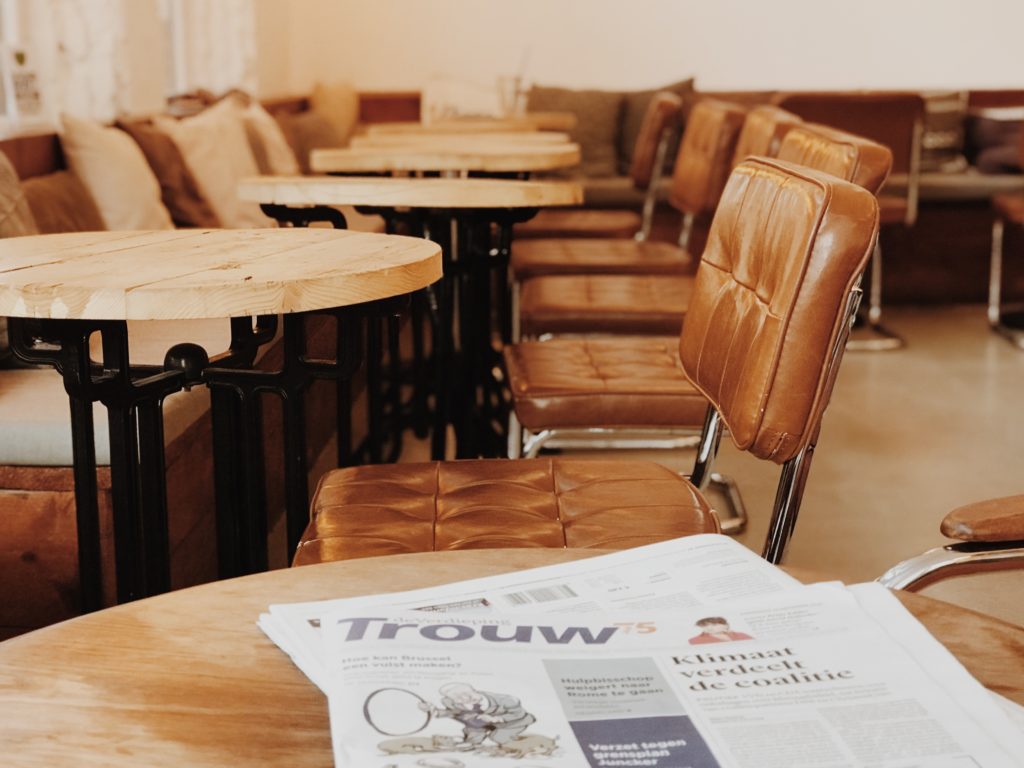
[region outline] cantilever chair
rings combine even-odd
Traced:
[[[850,93],[793,93],[780,95],[775,101],[778,105],[808,121],[824,124],[868,138],[890,148],[893,154],[893,182],[898,175],[903,182],[900,188],[893,184],[879,195],[882,226],[902,226],[909,231],[917,219],[921,145],[925,107],[922,97],[915,93],[885,92],[854,92]],[[900,348],[905,342],[882,324],[882,252],[880,244],[873,255],[869,280],[866,324],[871,332],[871,337],[851,339],[851,349],[884,350]]]
[[[1013,496],[973,503],[953,510],[942,521],[941,532],[958,543],[936,548],[898,564],[877,580],[889,588],[915,591],[945,578],[995,570],[1018,569],[1024,567],[1024,496]]]
[[[655,94],[648,105],[637,138],[629,174],[633,187],[644,195],[642,213],[625,209],[604,209],[542,210],[530,221],[515,225],[514,238],[632,238],[641,241],[648,239],[652,227],[658,192],[669,144],[679,125],[683,103],[679,95],[664,90]]]
[[[1020,305],[1008,307],[1003,304],[1002,295],[1002,281],[1005,231],[1007,223],[1019,233],[1024,229],[1024,194],[1003,194],[994,196],[992,202],[995,215],[992,230],[988,309],[988,318],[991,328],[1019,348],[1024,349],[1024,313]],[[1019,156],[1024,163],[1024,131],[1022,131],[1019,148]]]
[[[828,402],[860,293],[857,285],[878,233],[878,208],[874,195],[853,184],[779,161],[751,159],[736,167],[726,186],[697,275],[689,316],[678,343],[681,365],[693,388],[712,405],[702,446],[711,455],[725,423],[736,445],[760,458],[784,465],[779,493],[765,556],[779,562],[790,536],[825,407]],[[491,460],[364,466],[331,471],[322,479],[312,504],[312,518],[294,557],[295,564],[401,552],[518,546],[621,548],[694,533],[718,530],[718,521],[697,485],[658,465],[646,462],[600,461],[556,457],[549,459]]]
[[[518,256],[519,271],[531,277],[522,287],[517,324],[523,336],[575,333],[610,333],[615,334],[678,333],[693,280],[692,272],[699,260],[699,254],[681,256],[676,263],[690,265],[689,269],[666,270],[663,263],[637,257],[627,264],[623,259],[600,262],[584,249],[569,249],[571,258],[555,264],[550,253],[539,259],[531,252],[517,254],[513,248],[513,264]],[[750,155],[774,156],[785,133],[801,119],[777,107],[761,106],[746,113],[738,133],[732,123],[721,119],[728,105],[713,102],[694,112],[687,127],[673,180],[674,199],[688,202],[689,210],[714,209],[722,187],[716,182],[709,187],[707,180],[723,176],[736,164]],[[693,226],[692,219],[682,227],[686,238]],[[731,156],[722,150],[731,142]]]

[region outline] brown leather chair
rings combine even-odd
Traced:
[[[857,284],[878,233],[877,203],[873,195],[851,183],[777,161],[753,158],[737,167],[725,188],[697,277],[689,319],[678,342],[682,367],[693,388],[712,404],[704,444],[712,454],[724,421],[738,447],[785,466],[765,556],[779,562],[788,542],[823,412],[827,405],[859,292]],[[313,501],[312,518],[295,556],[295,564],[363,556],[425,550],[519,546],[622,547],[719,528],[716,518],[695,485],[659,466],[648,463],[556,459],[490,460],[360,467],[336,470],[324,476]]]
[[[1019,348],[1024,349],[1024,315],[1019,306],[1008,312],[1002,302],[1002,281],[1005,229],[1007,224],[1018,229],[1024,229],[1024,195],[1016,194],[1001,194],[993,197],[992,201],[995,217],[993,222],[991,252],[988,309],[988,319],[992,328]],[[1024,131],[1022,131],[1019,148],[1019,156],[1024,164]]]
[[[693,446],[704,422],[708,402],[685,380],[672,337],[627,335],[614,338],[563,337],[545,341],[522,342],[506,349],[505,358],[515,410],[510,420],[509,455],[535,457],[542,448],[664,448]],[[778,149],[780,159],[828,172],[874,193],[883,186],[892,162],[890,150],[874,142],[820,125],[802,124],[789,129]],[[744,504],[732,478],[709,472],[707,480],[724,493],[729,504],[721,523],[727,532],[739,532],[747,522]]]
[[[532,220],[514,226],[515,239],[530,238],[634,238],[641,241],[647,239],[650,232],[667,150],[672,136],[678,129],[683,103],[679,95],[665,91],[654,95],[645,113],[637,138],[629,174],[634,188],[645,194],[642,215],[633,210],[603,209],[541,210]]]
[[[1024,567],[1024,496],[1014,496],[973,503],[956,509],[946,516],[941,525],[942,534],[958,542],[934,549],[897,564],[877,580],[889,588],[915,591],[946,578],[997,570],[1018,569]]]
[[[893,154],[892,174],[903,184],[899,189],[894,184],[879,194],[882,225],[909,228],[917,221],[919,172],[925,103],[919,94],[906,92],[823,92],[780,94],[775,100],[776,104],[808,121],[824,124],[871,139],[890,148]],[[882,325],[882,251],[879,245],[872,259],[867,307],[867,324],[872,332],[869,338],[855,338],[851,343],[851,349],[882,350],[900,348],[904,343],[902,339]]]
[[[513,244],[510,263],[514,279],[521,282],[544,275],[559,275],[607,273],[616,274],[670,274],[693,273],[697,260],[686,249],[696,218],[711,217],[728,174],[738,135],[743,123],[745,113],[742,107],[714,100],[701,100],[691,110],[676,159],[668,202],[683,215],[678,244],[628,239],[559,239],[518,241]]]

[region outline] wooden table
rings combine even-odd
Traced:
[[[394,122],[371,124],[366,131],[371,135],[404,133],[409,134],[506,132],[511,131],[523,132],[536,131],[570,131],[577,125],[577,119],[574,113],[561,111],[549,111],[547,112],[529,112],[517,116],[502,118],[468,118],[439,120],[428,123],[418,122]]]
[[[241,199],[260,203],[265,214],[283,222],[306,224],[319,218],[345,225],[340,213],[324,206],[353,205],[384,216],[388,231],[395,231],[398,221],[414,217],[415,230],[445,244],[446,277],[430,297],[435,359],[435,400],[431,447],[433,458],[445,458],[447,425],[455,417],[457,457],[506,454],[504,399],[491,372],[496,364],[491,338],[491,300],[499,302],[499,318],[508,316],[507,262],[514,224],[531,218],[540,207],[581,205],[583,188],[574,182],[430,178],[260,177],[243,180],[239,189]],[[413,399],[414,422],[426,424],[429,419],[421,351],[424,347],[419,324],[414,322],[414,366],[417,373]],[[490,278],[492,269],[497,276],[494,300]],[[510,334],[505,321],[502,329],[506,342]],[[382,452],[376,440],[370,453]],[[414,304],[414,321],[422,314]],[[430,226],[440,219],[444,220],[444,226]],[[391,411],[401,410],[400,402]]]
[[[521,142],[493,143],[477,143],[463,146],[426,146],[368,147],[341,149],[315,149],[311,152],[310,165],[313,171],[320,173],[457,172],[510,173],[527,173],[570,168],[580,163],[580,150],[577,144],[526,144]]]
[[[6,765],[45,768],[56,765],[163,766],[202,768],[245,765],[332,766],[327,704],[323,695],[255,625],[256,618],[271,603],[306,601],[401,590],[588,557],[597,553],[580,550],[518,550],[447,552],[372,558],[284,570],[191,588],[99,612],[0,643],[0,737]],[[898,592],[900,599],[988,687],[1024,705],[1024,674],[1018,652],[1024,645],[1024,629],[934,600]]]
[[[473,134],[464,132],[408,133],[377,133],[354,136],[349,146],[355,149],[381,147],[409,146],[420,147],[448,147],[463,148],[467,146],[492,145],[542,145],[567,144],[571,143],[569,135],[563,132],[547,131],[524,131],[520,132],[493,132]]]
[[[10,316],[11,346],[22,359],[55,366],[63,375],[71,406],[79,561],[83,610],[94,610],[102,604],[92,403],[102,401],[109,411],[113,519],[118,603],[169,589],[166,492],[163,453],[162,400],[183,387],[203,383],[218,388],[213,395],[215,445],[239,452],[236,428],[250,423],[241,411],[254,409],[241,399],[257,348],[272,337],[279,313],[285,315],[285,375],[258,373],[258,388],[286,394],[286,477],[292,537],[297,541],[306,513],[305,464],[301,393],[311,376],[339,377],[343,361],[318,369],[302,362],[303,314],[371,303],[413,291],[437,280],[442,267],[438,246],[418,239],[320,230],[172,230],[152,232],[100,232],[24,237],[5,240],[0,255],[0,315]],[[173,348],[164,367],[129,365],[127,321],[232,317],[232,349],[209,365],[206,351],[189,344]],[[257,506],[261,496],[240,498],[238,478],[245,462],[221,451],[217,460],[219,548],[233,543],[227,530],[242,526],[240,516],[258,516],[261,510],[240,508],[246,500]],[[103,339],[102,363],[89,362],[89,337],[98,331]],[[254,329],[252,317],[269,318]]]

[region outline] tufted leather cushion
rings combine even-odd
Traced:
[[[625,94],[621,134],[619,140],[619,169],[622,174],[628,174],[644,120],[647,116],[651,100],[657,95],[663,93],[671,93],[679,97],[685,104],[693,99],[693,78],[681,81],[652,90],[628,92]],[[670,137],[664,170],[665,174],[671,174],[672,168],[682,135],[682,113],[679,122],[675,125]]]
[[[805,123],[789,130],[782,141],[777,154],[778,159],[813,168],[852,182],[876,195],[887,178],[892,164],[892,153],[888,148],[868,139],[843,131],[818,124]]]
[[[654,175],[658,148],[663,138],[668,136],[678,127],[683,104],[682,97],[665,90],[654,95],[647,108],[637,136],[630,165],[629,174],[636,188],[646,191]]]
[[[562,210],[549,208],[542,210],[529,221],[514,226],[514,238],[631,238],[642,226],[641,216],[635,211],[630,210],[574,209]]]
[[[799,117],[783,109],[769,105],[763,105],[751,109],[747,114],[738,137],[732,161],[734,166],[749,156],[775,156],[783,139],[790,129],[802,122]]]
[[[830,393],[826,388],[826,363],[840,334],[844,305],[871,252],[878,230],[878,205],[873,195],[860,187],[817,172],[775,160],[751,159],[736,167],[723,194],[697,275],[680,341],[680,358],[689,379],[717,407],[739,448],[778,463],[786,462],[811,440]]]
[[[535,278],[522,284],[520,294],[520,327],[523,335],[534,336],[550,333],[678,334],[693,288],[693,277],[689,275],[555,275]]]
[[[1014,224],[1024,224],[1024,196],[1003,194],[994,196],[992,200],[997,215]]]
[[[604,239],[577,240],[567,239],[539,239],[514,242],[511,255],[511,265],[516,278],[521,281],[542,275],[567,274],[676,274],[691,272],[696,269],[696,259],[685,250],[668,243],[653,241],[640,242],[630,239]]]
[[[482,460],[366,466],[335,470],[323,477],[313,500],[312,519],[295,554],[294,565],[378,555],[438,550],[520,547],[626,548],[685,535],[718,531],[718,523],[706,502],[692,486],[670,470],[654,463],[563,459]]]
[[[646,336],[603,339],[570,338],[539,342],[524,342],[505,348],[504,355],[509,384],[520,423],[533,432],[556,427],[691,427],[700,430],[709,404],[686,379],[678,359],[678,336]]]
[[[745,117],[745,110],[736,104],[706,99],[697,103],[690,112],[675,166],[669,196],[670,203],[682,212],[696,214],[715,210],[730,171],[735,148]]]

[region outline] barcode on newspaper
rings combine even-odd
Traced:
[[[577,597],[577,593],[570,587],[566,585],[555,585],[544,587],[506,594],[502,597],[515,606],[531,603],[542,603]]]

